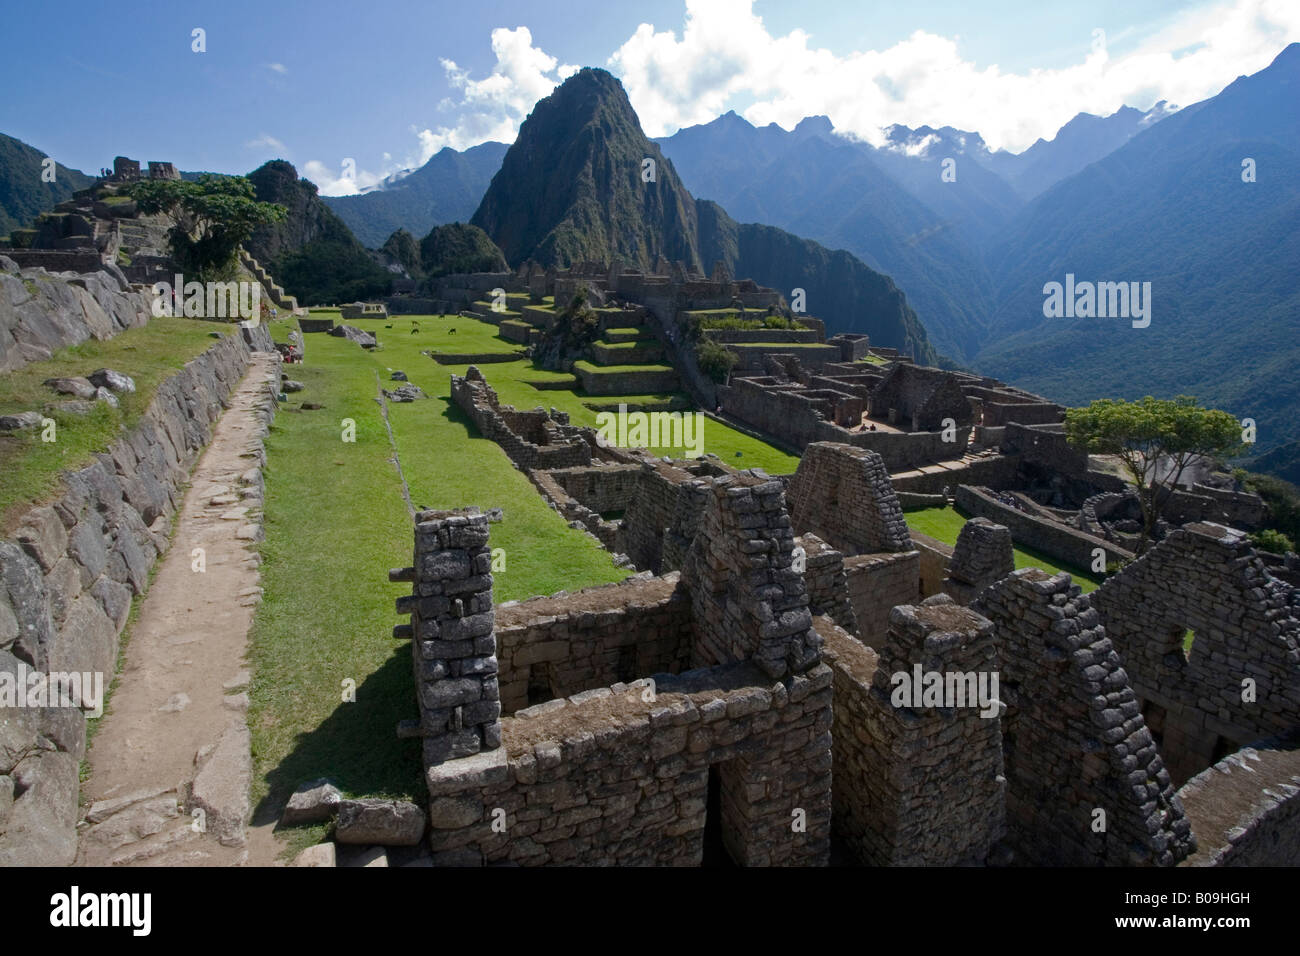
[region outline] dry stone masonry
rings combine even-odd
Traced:
[[[1108,577],[1092,600],[1131,677],[1142,706],[1175,780],[1180,783],[1250,742],[1288,732],[1300,722],[1300,591],[1270,574],[1244,534],[1217,524],[1185,524],[1120,573]],[[1190,632],[1191,650],[1183,649]]]
[[[168,545],[168,522],[181,502],[191,467],[208,441],[227,396],[243,376],[252,350],[242,336],[226,336],[160,385],[138,424],[86,467],[65,474],[61,490],[52,503],[28,510],[12,540],[0,541],[0,670],[12,674],[22,667],[44,672],[100,672],[110,681],[133,598],[146,589],[150,568]],[[86,718],[76,707],[6,710],[0,722],[0,787],[13,780],[14,801],[0,806],[0,864],[71,864],[77,850],[78,763],[85,753]],[[249,333],[255,349],[271,351],[270,335],[262,327]]]
[[[983,865],[1003,834],[1005,783],[996,691],[989,679],[997,669],[992,623],[944,598],[924,606],[894,607],[887,637],[878,657],[842,633],[832,640],[835,672],[835,755],[833,775],[836,828],[867,865]],[[944,686],[961,690],[961,696],[929,703],[923,696],[917,674],[935,674]],[[987,710],[981,710],[978,688],[993,690]],[[901,700],[901,688],[911,692]]]
[[[1096,612],[1065,573],[1052,576],[1031,567],[1013,573],[982,592],[974,608],[994,623],[1006,712],[1002,724],[1007,793],[1007,839],[1020,862],[1036,865],[1172,865],[1187,856],[1196,843],[1122,662]]]

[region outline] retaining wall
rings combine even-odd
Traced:
[[[13,674],[20,665],[42,672],[101,672],[106,689],[113,677],[121,635],[135,597],[145,592],[151,567],[168,545],[169,519],[181,503],[190,470],[209,440],[227,398],[244,374],[252,350],[240,334],[225,337],[161,384],[139,423],[88,466],[64,475],[63,487],[52,503],[29,509],[13,539],[0,541],[0,669]],[[72,863],[77,850],[78,765],[85,752],[86,721],[81,710],[70,706],[17,710],[0,719],[0,754],[9,754],[0,765],[0,788],[16,794],[11,806],[0,805],[0,865],[66,865]],[[274,351],[269,333],[262,327],[246,332],[257,350]],[[274,395],[268,392],[265,412],[268,422],[274,408]]]

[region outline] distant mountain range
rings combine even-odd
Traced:
[[[1013,218],[986,257],[997,286],[983,345],[971,361],[976,368],[1074,405],[1095,397],[1192,394],[1203,402],[1256,420],[1259,452],[1300,437],[1300,290],[1296,282],[1300,259],[1300,44],[1291,44],[1262,72],[1237,79],[1217,96],[1184,109],[1142,131],[1105,158],[1047,190]],[[1045,319],[1044,283],[1064,280],[1067,272],[1087,281],[1151,282],[1151,325],[1138,329],[1122,318]]]
[[[369,248],[379,248],[397,229],[404,229],[416,236],[425,236],[434,226],[454,222],[465,222],[474,214],[493,176],[499,168],[508,147],[503,143],[489,142],[459,152],[448,147],[443,149],[418,168],[393,175],[361,195],[321,198],[345,222],[360,241]]]

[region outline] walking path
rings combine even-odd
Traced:
[[[244,661],[248,632],[260,595],[257,555],[248,549],[261,535],[264,408],[279,378],[279,356],[256,352],[191,477],[191,485],[177,517],[171,547],[162,559],[132,627],[119,680],[89,751],[90,778],[83,786],[85,809],[78,860],[79,865],[231,865],[273,862],[274,840],[262,833],[251,842],[246,832],[251,776],[250,736],[246,723],[248,673]]]

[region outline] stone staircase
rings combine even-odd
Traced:
[[[239,261],[261,284],[268,297],[277,308],[295,313],[299,311],[299,306],[295,297],[286,294],[284,289],[276,283],[264,267],[245,250],[241,247],[239,251]]]

